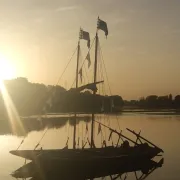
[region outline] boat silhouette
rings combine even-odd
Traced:
[[[132,164],[141,165],[140,161],[141,162],[154,162],[150,160],[164,151],[163,150],[142,136],[134,131],[127,128],[128,131],[136,137],[136,140],[131,139],[123,134],[122,131],[118,131],[96,120],[95,117],[96,112],[94,110],[92,113],[91,130],[91,139],[84,143],[81,148],[77,149],[76,134],[76,124],[77,112],[74,113],[74,122],[73,145],[73,149],[68,149],[68,142],[65,148],[53,150],[55,149],[43,150],[45,149],[36,150],[36,147],[40,144],[38,143],[34,150],[19,150],[19,149],[10,151],[10,153],[14,155],[19,156],[32,161],[18,170],[13,173],[14,176],[27,169],[28,175],[36,174],[38,169],[35,165],[39,165],[43,172],[47,173],[53,173],[59,175],[61,168],[61,176],[67,169],[71,169],[71,173],[73,171],[74,176],[78,176],[84,174],[85,177],[89,172],[94,177],[102,175],[111,170],[120,170],[117,168],[121,167],[123,170],[123,166],[133,169]],[[103,30],[107,36],[108,35],[107,24],[98,17],[98,21],[96,34],[95,39],[95,51],[94,74],[94,81],[82,86],[78,86],[79,74],[82,79],[82,68],[83,67],[79,68],[80,40],[84,39],[88,41],[88,47],[90,40],[88,34],[80,28],[80,37],[78,42],[77,51],[76,83],[76,87],[71,89],[65,93],[69,94],[75,93],[81,93],[81,91],[88,90],[92,91],[92,102],[97,92],[97,85],[103,83],[103,80],[97,82],[97,69],[98,61],[97,57],[99,44],[98,30]],[[102,147],[96,147],[94,139],[94,124],[97,123],[99,133],[102,129],[101,128],[102,126],[110,131],[109,140],[111,139],[114,134],[118,136],[118,139],[115,145],[109,146],[107,145],[104,139]],[[33,169],[30,174],[29,169]],[[85,148],[88,143],[89,147]],[[79,173],[80,169],[83,173]],[[90,178],[89,176],[84,178]]]

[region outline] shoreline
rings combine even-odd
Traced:
[[[160,115],[180,115],[180,110],[174,109],[140,109],[136,108],[138,109],[124,108],[126,109],[122,109],[122,111],[118,113],[134,113],[145,114]]]

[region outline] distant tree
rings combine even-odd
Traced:
[[[138,102],[138,107],[140,107],[144,108],[145,106],[145,102],[146,102],[144,97],[141,97]]]
[[[91,91],[77,92],[71,92],[60,86],[55,86],[49,85],[47,86],[43,84],[36,83],[32,83],[27,80],[27,78],[16,78],[16,79],[5,81],[4,83],[8,93],[9,97],[12,101],[16,109],[21,116],[24,116],[36,114],[40,114],[45,111],[48,112],[102,112],[102,106],[104,106],[105,112],[110,112],[112,109],[112,99],[113,101],[113,107],[115,111],[120,110],[124,103],[124,102],[121,96],[109,96],[93,95]],[[5,106],[2,96],[1,95],[0,102],[0,113],[4,112]]]
[[[169,98],[168,96],[169,100],[170,101],[172,102],[172,94],[169,94]]]
[[[151,96],[147,96],[146,99],[146,106],[150,108],[154,108],[157,107],[157,102],[158,96],[156,95],[149,95]]]
[[[168,108],[169,106],[169,96],[168,95],[166,96],[160,96],[159,95],[157,104],[158,108]]]
[[[14,105],[19,114],[22,115],[38,114],[42,112],[43,107],[44,107],[47,100],[48,100],[49,96],[52,96],[52,91],[50,90],[55,90],[56,92],[54,99],[58,98],[60,92],[64,92],[66,91],[63,87],[59,86],[46,86],[43,84],[36,83],[32,83],[27,80],[27,78],[20,77],[15,79],[9,80],[4,81],[4,84],[8,93],[8,94]],[[0,100],[0,108],[3,109],[3,102],[4,101]],[[1,96],[3,96],[2,93]]]
[[[178,96],[175,96],[174,101],[174,107],[176,108],[180,108],[180,95],[176,95]]]
[[[172,94],[169,94],[169,107],[172,108],[173,108],[173,99]]]

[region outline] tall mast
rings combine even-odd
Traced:
[[[98,43],[98,31],[96,32],[95,43],[95,55],[94,70],[94,83],[96,83],[97,77],[97,57]],[[94,109],[92,115],[91,131],[91,148],[93,148],[94,144],[94,122],[95,118]],[[94,98],[93,96],[95,102],[95,98],[96,90],[94,90],[93,92]]]
[[[79,60],[80,46],[80,40],[78,40],[77,56],[77,60],[76,75],[76,88],[78,88],[78,80],[79,66]],[[74,127],[73,142],[73,149],[77,148],[76,147],[76,112],[75,112]]]

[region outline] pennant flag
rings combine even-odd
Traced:
[[[56,89],[54,89],[52,93],[52,98],[56,96]]]
[[[86,122],[86,132],[88,132],[88,124]]]
[[[45,105],[42,110],[42,113],[46,113],[47,110]]]
[[[66,146],[68,146],[69,138],[68,136],[66,143]]]
[[[108,34],[108,32],[107,23],[104,21],[100,19],[99,18],[98,16],[97,28],[100,29],[105,32],[106,38]]]
[[[81,80],[81,84],[82,82],[82,67],[79,71],[80,78]]]
[[[102,105],[101,110],[101,112],[104,112],[104,107]]]
[[[104,139],[102,144],[104,144],[102,145],[106,147],[107,145],[106,146],[106,141]]]
[[[49,98],[47,102],[45,103],[50,106],[49,107],[53,106],[52,105],[52,98]]]
[[[112,108],[116,107],[114,105],[114,101],[111,97],[111,108]]]
[[[83,144],[82,149],[84,149],[85,145],[86,147],[87,142],[84,143],[83,141]]]
[[[43,120],[42,119],[41,115],[37,117],[37,120],[39,121]]]
[[[87,140],[90,147],[91,145],[91,144],[89,140],[89,138],[87,138]]]
[[[34,150],[36,150],[36,149],[40,144],[39,143],[35,146]]]
[[[115,108],[114,104],[114,101],[111,97],[110,101],[111,111],[112,113],[114,106]]]
[[[80,139],[78,136],[78,141],[77,145],[79,148],[79,143]]]
[[[112,136],[113,131],[110,132],[112,133],[110,133],[108,141],[110,141],[110,140]]]
[[[98,135],[101,131],[101,125],[99,123],[98,130]]]
[[[104,112],[104,101],[102,101],[101,112]]]
[[[90,54],[89,51],[86,57],[86,58],[88,62],[88,69],[91,65]]]
[[[82,39],[87,40],[87,45],[89,49],[90,47],[90,37],[89,32],[87,32],[82,29],[80,29],[79,38]]]

